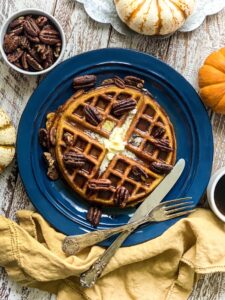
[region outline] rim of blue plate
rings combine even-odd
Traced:
[[[106,48],[83,53],[68,59],[63,62],[50,72],[33,93],[21,117],[17,137],[17,158],[20,175],[26,191],[31,201],[35,207],[50,224],[60,231],[68,235],[73,234],[81,234],[91,230],[89,226],[76,223],[65,215],[54,205],[47,199],[45,194],[38,186],[31,167],[32,163],[31,153],[32,145],[33,126],[27,126],[31,122],[35,123],[38,112],[43,104],[40,99],[49,95],[58,87],[63,85],[74,67],[77,74],[94,66],[101,66],[105,63],[116,64],[121,64],[142,69],[143,73],[143,64],[145,72],[151,72],[154,76],[162,78],[169,86],[185,100],[186,109],[189,114],[198,135],[196,140],[197,145],[195,149],[199,147],[198,159],[198,163],[194,172],[194,177],[188,187],[188,191],[195,200],[196,206],[205,190],[210,178],[213,159],[213,140],[212,129],[207,112],[197,93],[187,80],[180,74],[168,65],[156,58],[148,54],[129,49],[113,48]],[[128,246],[140,243],[156,237],[160,235],[179,219],[175,219],[159,224],[142,227],[130,236],[122,246]],[[107,246],[111,244],[112,238],[101,245]],[[176,196],[185,196],[187,191],[183,193],[182,189],[182,193]],[[62,81],[59,74],[66,74]],[[198,121],[198,113],[202,119]]]

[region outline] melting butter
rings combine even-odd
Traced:
[[[136,155],[133,153],[125,149],[126,144],[125,139],[126,134],[130,126],[137,111],[138,110],[134,109],[128,115],[126,120],[122,126],[123,127],[115,127],[110,135],[109,139],[104,138],[101,136],[88,130],[85,131],[86,134],[95,139],[101,144],[105,146],[105,147],[108,151],[101,164],[100,169],[100,174],[104,172],[115,155],[121,153],[126,156],[131,158],[136,159]]]

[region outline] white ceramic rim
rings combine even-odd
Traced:
[[[66,40],[64,31],[62,27],[56,19],[55,17],[44,11],[39,9],[33,8],[27,8],[29,9],[24,9],[14,13],[6,20],[2,26],[0,33],[0,51],[3,58],[7,65],[15,70],[20,73],[27,75],[33,75],[33,76],[37,75],[41,75],[46,73],[50,71],[62,60],[66,45]],[[24,70],[19,68],[13,64],[8,61],[7,57],[3,48],[3,43],[4,37],[8,27],[11,22],[12,21],[18,17],[23,16],[28,14],[41,15],[48,17],[49,19],[56,27],[58,29],[61,36],[62,44],[61,52],[60,55],[53,65],[52,65],[48,68],[41,71],[33,72]]]
[[[225,215],[223,215],[217,207],[216,203],[215,202],[215,196],[214,198],[215,193],[215,189],[220,179],[224,176],[225,176],[225,167],[224,167],[220,169],[211,177],[207,190],[207,194],[208,202],[213,212],[215,213],[218,218],[224,222],[225,222]]]

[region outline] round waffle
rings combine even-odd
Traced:
[[[47,127],[50,132],[53,130],[55,134],[54,141],[55,156],[60,173],[74,191],[94,205],[107,206],[118,206],[118,189],[123,186],[129,193],[126,197],[126,206],[133,206],[142,201],[147,195],[151,193],[164,177],[167,170],[166,165],[170,166],[174,164],[176,157],[176,142],[173,127],[166,113],[147,91],[130,86],[120,87],[114,84],[110,84],[82,93],[77,93],[73,96],[54,114],[50,115],[50,119],[47,123]],[[120,103],[125,99],[132,99],[136,102],[134,111],[117,116],[112,110],[116,103]],[[111,153],[110,147],[106,147],[116,128],[122,128],[123,142],[116,142],[124,145],[124,149],[115,150]],[[65,162],[65,155],[72,152],[82,155],[79,156],[85,161],[76,167],[69,167]],[[99,116],[98,124],[93,124],[85,116],[85,110],[87,106],[97,109]],[[106,186],[90,189],[90,182],[94,179],[105,179]],[[122,192],[120,190],[120,196],[124,199]]]

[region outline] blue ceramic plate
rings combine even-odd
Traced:
[[[42,150],[38,142],[38,129],[44,126],[47,113],[53,111],[73,94],[72,81],[75,76],[86,74],[96,74],[99,81],[117,75],[123,77],[127,75],[134,75],[145,79],[146,86],[165,110],[169,116],[174,126],[177,140],[177,159],[182,158],[186,159],[186,167],[176,186],[172,189],[167,198],[168,199],[184,196],[192,196],[196,206],[199,201],[208,183],[211,171],[213,155],[213,142],[211,125],[206,111],[196,92],[184,78],[169,66],[153,57],[142,53],[123,49],[101,49],[76,56],[65,61],[55,68],[41,83],[31,97],[23,113],[18,130],[17,155],[20,174],[29,197],[36,208],[55,228],[68,235],[81,234],[93,230],[90,224],[86,221],[87,203],[81,199],[61,180],[53,182],[48,179],[42,157]],[[166,222],[142,227],[127,239],[124,245],[132,245],[143,242],[158,236],[177,221],[172,220]],[[98,228],[104,229],[126,224],[135,209],[126,209],[122,211],[111,209],[104,213]],[[103,245],[109,245],[111,241],[106,241]]]

